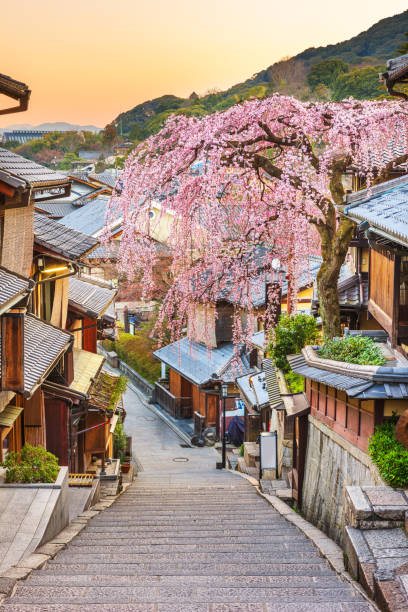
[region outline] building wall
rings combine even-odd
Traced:
[[[308,439],[301,509],[304,517],[325,532],[338,543],[342,544],[345,515],[345,487],[359,485],[380,485],[384,484],[368,455],[333,431],[323,423],[309,415]]]
[[[11,271],[26,277],[30,275],[33,256],[34,230],[34,208],[31,204],[26,207],[5,209],[4,220],[3,242],[1,252],[1,265]]]

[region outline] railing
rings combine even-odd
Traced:
[[[177,397],[170,393],[163,385],[156,383],[155,386],[154,398],[156,403],[174,418],[178,419],[183,418],[192,418],[192,397]]]

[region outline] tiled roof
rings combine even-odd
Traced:
[[[89,178],[94,181],[96,181],[112,188],[114,188],[119,177],[111,173],[105,172],[104,173],[94,174],[89,174]]]
[[[61,218],[76,210],[76,208],[71,200],[66,200],[62,199],[54,201],[54,200],[40,202],[35,205],[36,210],[44,213],[48,215],[53,218]]]
[[[1,179],[7,181],[8,176],[11,182],[14,178],[24,181],[27,187],[31,187],[35,188],[57,186],[69,186],[71,181],[63,174],[54,171],[3,148],[0,148],[0,163]]]
[[[399,57],[388,60],[386,66],[388,75],[388,79],[394,82],[399,79],[405,76],[408,72],[408,53]]]
[[[269,399],[265,376],[265,372],[258,371],[242,376],[236,378],[236,383],[240,391],[251,408],[259,409],[266,405],[269,405]]]
[[[97,239],[83,233],[73,230],[43,214],[37,213],[34,216],[34,223],[35,243],[52,251],[70,259],[78,259],[99,243]]]
[[[270,407],[272,408],[276,408],[281,407],[282,401],[276,375],[276,370],[272,360],[273,359],[267,358],[262,361],[262,367],[265,373],[266,386],[269,399]]]
[[[69,304],[73,307],[78,309],[87,314],[92,318],[96,318],[102,315],[108,308],[117,293],[118,290],[99,286],[75,277],[69,278]]]
[[[371,231],[401,243],[408,247],[408,176],[406,175],[381,184],[347,196],[344,213],[357,222],[368,221]]]
[[[105,224],[105,218],[109,200],[107,198],[97,197],[84,206],[68,214],[61,222],[68,227],[79,231],[86,232],[91,235],[95,235],[102,230]]]
[[[380,367],[376,368],[376,373],[372,379],[365,379],[343,374],[317,367],[312,366],[308,364],[302,353],[298,355],[288,356],[288,360],[293,371],[298,374],[316,381],[329,385],[345,392],[351,397],[362,399],[408,399],[408,368]]]
[[[119,250],[119,244],[115,241],[111,241],[109,245],[108,252],[104,244],[98,246],[94,249],[87,255],[86,259],[90,260],[97,259],[117,259]]]
[[[232,342],[226,343],[218,348],[209,350],[206,346],[194,342],[190,342],[188,338],[184,338],[154,352],[155,357],[166,364],[196,385],[200,385],[209,381],[213,378],[222,380],[225,382],[233,382],[237,376],[250,372],[249,364],[246,357],[241,355],[237,361],[234,356],[234,347]]]
[[[254,346],[261,349],[264,349],[265,336],[265,332],[266,331],[262,330],[253,334],[251,339]]]
[[[17,299],[25,293],[31,284],[30,280],[11,272],[0,266],[0,310],[4,309],[7,305],[11,305],[16,302]]]
[[[24,320],[24,394],[28,396],[31,395],[56,364],[58,360],[68,347],[72,339],[72,335],[67,332],[42,321],[33,315],[27,314]]]
[[[27,110],[29,98],[31,92],[26,84],[18,81],[4,74],[0,74],[0,93],[20,102],[19,106],[5,109],[2,109],[2,114]]]

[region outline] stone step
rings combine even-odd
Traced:
[[[245,587],[272,586],[278,588],[288,586],[294,587],[317,586],[321,588],[339,587],[339,581],[336,575],[320,575],[319,577],[303,575],[283,575],[269,576],[249,575],[243,580],[242,576],[230,575],[221,576],[185,575],[108,575],[104,574],[94,575],[87,574],[74,576],[69,574],[62,575],[46,574],[42,571],[33,574],[26,580],[25,585],[30,586],[110,586],[139,586],[144,585],[148,586],[157,585],[163,586],[168,585],[197,585],[242,587],[244,582]]]
[[[214,515],[221,518],[226,517],[233,517],[237,518],[242,517],[244,511],[234,506],[229,508],[224,506],[219,506],[216,510],[202,505],[193,506],[188,508],[184,507],[180,509],[173,508],[163,505],[159,507],[153,507],[146,509],[140,508],[136,505],[133,507],[121,508],[115,509],[107,508],[105,512],[93,520],[104,519],[112,514],[122,518],[144,516],[148,515],[157,517],[164,516],[174,517],[176,515],[181,518],[200,515],[201,516],[209,516],[214,517]],[[250,512],[251,517],[274,517],[279,518],[279,514],[274,510],[263,504],[258,508],[249,506],[245,508],[245,512]]]
[[[160,536],[155,537],[150,534],[148,538],[135,537],[134,535],[126,534],[114,538],[108,537],[104,534],[85,533],[85,535],[77,536],[71,543],[72,546],[94,545],[99,546],[109,546],[124,545],[127,541],[128,545],[147,546],[173,545],[177,546],[195,544],[199,546],[208,545],[229,544],[237,546],[244,545],[269,543],[269,545],[273,545],[277,543],[287,543],[304,542],[304,538],[299,534],[294,533],[290,535],[277,534],[273,535],[253,536],[223,536],[222,539],[215,537],[198,535],[200,536],[187,537],[181,532],[179,536],[165,537]]]
[[[188,553],[240,553],[243,555],[256,552],[276,554],[290,552],[309,552],[317,555],[317,549],[309,542],[303,540],[287,541],[280,542],[279,539],[272,543],[268,543],[244,544],[238,548],[236,544],[224,543],[222,540],[218,543],[197,543],[181,544],[177,543],[145,545],[128,543],[130,544],[103,545],[97,542],[90,545],[82,542],[76,543],[72,542],[72,554],[110,554],[113,550],[115,555],[124,554],[140,554],[155,555],[159,553],[173,553],[177,554]]]
[[[48,586],[45,592],[43,586],[32,586],[20,585],[16,594],[12,599],[12,604],[23,603],[37,604],[48,603],[76,604],[139,603],[145,602],[150,603],[208,602],[215,603],[265,602],[272,601],[276,598],[284,598],[287,603],[317,602],[352,602],[356,601],[356,591],[340,582],[338,588],[321,588],[316,586],[308,588],[286,586],[277,588],[273,586],[252,588],[248,587],[213,587],[189,585],[173,587],[169,586],[117,587],[108,586],[66,587],[56,587]]]
[[[230,517],[226,516],[220,517],[212,515],[202,517],[198,514],[187,517],[178,516],[173,517],[169,516],[160,518],[160,524],[164,525],[169,524],[188,524],[187,518],[192,523],[199,521],[202,524],[214,525],[214,529],[218,526],[228,524],[255,525],[265,525],[269,523],[273,524],[275,517],[275,523],[281,525],[282,521],[279,516],[274,517],[274,514],[270,518],[270,522],[267,515],[262,515],[239,517],[232,516]],[[129,516],[125,517],[121,517],[121,524],[138,525],[157,525],[159,517],[155,520],[149,516],[145,517],[141,516]],[[112,518],[104,513],[100,518],[96,517],[92,520],[91,524],[95,526],[101,524],[112,524]]]
[[[91,539],[111,537],[115,539],[128,538],[128,537],[137,538],[167,538],[175,539],[182,538],[188,539],[192,538],[195,539],[210,538],[219,541],[220,537],[241,538],[241,537],[251,539],[256,538],[298,536],[303,537],[295,527],[287,527],[278,525],[271,527],[267,526],[257,529],[241,529],[238,527],[225,530],[218,534],[213,530],[203,530],[197,525],[188,529],[180,528],[168,528],[165,530],[161,527],[152,527],[147,531],[142,527],[130,530],[127,528],[119,526],[115,529],[107,527],[93,527],[87,526],[77,538],[84,538]]]
[[[153,560],[147,553],[128,553],[130,554],[112,552],[112,547],[107,554],[102,554],[87,552],[78,552],[73,548],[61,551],[54,561],[61,563],[69,561],[72,563],[96,563],[103,560],[109,561],[111,563],[145,563],[151,561],[165,561],[171,563],[177,561],[188,563],[201,561],[208,562],[241,562],[244,556],[247,563],[267,563],[292,562],[295,555],[297,560],[302,560],[310,562],[311,558],[315,555],[317,558],[317,549],[315,553],[311,550],[286,552],[281,551],[265,553],[259,552],[236,552],[196,553],[192,552],[178,553],[173,552],[167,553],[155,553]]]
[[[326,603],[313,602],[305,603],[287,603],[273,602],[261,603],[257,602],[243,603],[233,606],[215,603],[176,604],[166,603],[131,603],[127,605],[111,603],[107,604],[99,603],[96,609],[93,604],[88,605],[80,604],[27,604],[21,603],[16,605],[9,603],[6,608],[8,612],[284,612],[320,612],[373,612],[373,608],[367,603],[361,601],[349,603],[334,602]]]
[[[74,563],[50,560],[41,571],[31,575],[44,575],[48,574],[57,575],[83,575],[87,574],[94,575],[160,575],[194,575],[198,574],[207,576],[220,575],[227,575],[250,576],[254,575],[267,576],[281,575],[294,576],[300,575],[305,576],[312,576],[333,575],[333,571],[329,567],[326,561],[320,558],[308,558],[310,559],[284,562],[275,562],[247,563],[243,561],[239,563],[233,563],[227,558],[224,563],[211,561],[182,563],[178,562],[170,564],[166,561],[148,561],[144,563],[126,562],[113,564],[107,561],[103,561],[99,563],[88,563],[82,562]]]

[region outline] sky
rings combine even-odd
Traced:
[[[0,127],[18,123],[36,124],[52,121],[66,121],[78,124],[92,124],[103,127],[120,113],[144,101],[169,93],[185,97],[195,90],[200,95],[213,88],[224,89],[246,79],[285,56],[292,56],[309,47],[336,43],[347,39],[368,28],[381,19],[407,10],[407,0],[342,0],[341,6],[332,0],[293,0],[284,2],[273,0],[132,0],[23,0],[16,2],[0,1],[1,30],[0,41],[0,72],[28,84],[32,92],[29,110],[19,114],[0,116]]]

